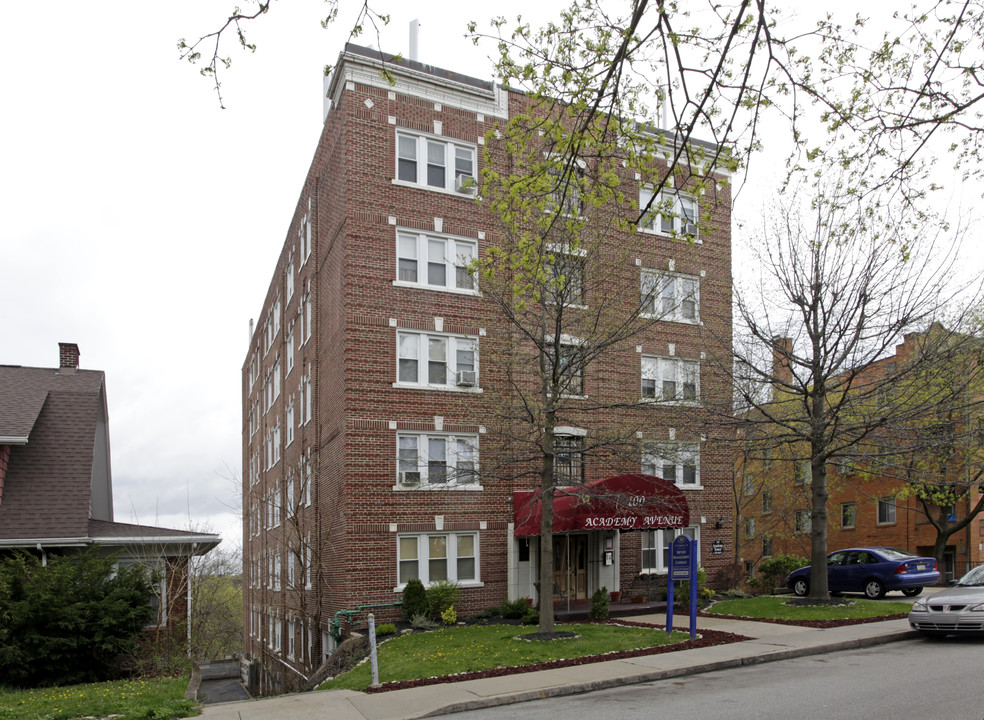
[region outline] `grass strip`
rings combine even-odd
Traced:
[[[513,667],[679,643],[690,639],[686,632],[674,632],[671,636],[661,629],[585,623],[581,624],[557,625],[556,630],[577,632],[578,638],[547,641],[525,641],[519,637],[536,631],[536,626],[493,625],[444,628],[426,633],[408,633],[380,644],[379,653],[380,682],[406,681],[507,667]],[[365,690],[371,682],[371,671],[368,661],[324,684],[318,689],[340,689]]]
[[[850,599],[843,605],[789,605],[790,597],[763,596],[764,597],[736,599],[718,601],[703,611],[708,614],[730,615],[740,617],[797,621],[816,621],[869,618],[895,615],[908,612],[911,608],[911,602],[897,602],[875,601],[864,599]]]
[[[184,696],[190,678],[185,676],[174,678],[154,678],[21,690],[0,687],[0,720],[44,720],[91,717],[100,718],[111,716],[116,720],[166,720],[199,714],[196,704]]]

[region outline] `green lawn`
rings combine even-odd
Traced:
[[[491,625],[445,628],[425,633],[406,634],[383,643],[379,648],[380,682],[416,679],[504,667],[516,666],[678,643],[689,639],[688,633],[676,632],[668,636],[665,630],[595,624],[557,625],[557,630],[577,632],[581,637],[544,642],[531,642],[518,639],[520,635],[536,632],[536,626]],[[344,689],[365,690],[371,682],[369,662],[367,662],[322,685],[320,689]]]
[[[706,609],[707,613],[746,617],[791,620],[830,620],[867,618],[906,613],[911,609],[911,602],[897,602],[875,601],[863,599],[849,599],[850,605],[824,606],[798,606],[786,604],[793,596],[766,596],[753,598],[718,601]]]
[[[183,697],[190,678],[186,677],[141,679],[28,690],[12,690],[0,687],[0,720],[49,720],[60,718],[104,717],[112,715],[115,720],[162,720],[187,717],[198,713],[195,703]]]

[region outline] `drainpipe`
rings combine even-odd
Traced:
[[[187,584],[187,616],[186,620],[187,630],[187,654],[190,660],[192,653],[191,645],[192,633],[192,562],[197,544],[192,542],[192,551],[187,560]]]
[[[39,551],[41,555],[42,567],[46,567],[47,563],[47,555],[40,542],[39,541],[36,545],[37,550]]]

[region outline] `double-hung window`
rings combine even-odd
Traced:
[[[476,183],[476,148],[472,145],[442,138],[397,131],[397,160],[396,177],[398,181],[415,185],[468,195],[474,194]]]
[[[478,437],[471,435],[449,435],[400,433],[397,438],[398,450],[397,458],[398,484],[405,486],[430,485],[476,485],[478,481]]]
[[[470,271],[471,264],[477,256],[477,243],[473,240],[440,236],[401,230],[397,234],[397,283],[414,285],[436,289],[473,292],[477,289],[475,279]]]
[[[663,320],[690,323],[699,323],[699,277],[672,273],[649,271],[643,271],[641,279],[642,315]]]
[[[897,516],[896,505],[895,499],[891,497],[887,497],[878,499],[877,512],[877,522],[879,525],[888,524],[895,524]]]
[[[548,247],[547,266],[550,272],[549,285],[547,293],[551,301],[556,305],[573,306],[583,306],[585,302],[585,281],[586,251],[577,251],[561,246]]]
[[[648,206],[649,210],[640,222],[639,227],[645,231],[668,235],[685,235],[695,240],[699,238],[697,201],[693,197],[673,191],[664,191],[654,198],[653,191],[643,187],[640,191],[639,208],[644,209]]]
[[[584,376],[585,356],[580,344],[575,341],[561,343],[556,359],[557,365],[557,371],[556,389],[560,395],[573,396],[584,396]],[[548,353],[553,349],[549,346]]]
[[[700,488],[700,467],[699,446],[695,443],[681,443],[646,447],[642,456],[642,472],[649,475],[653,475],[684,488]]]
[[[572,435],[557,435],[554,439],[554,477],[556,485],[576,485],[584,482],[584,437]]]
[[[669,559],[671,543],[677,536],[682,535],[697,540],[697,562],[700,563],[699,551],[700,547],[699,538],[699,528],[695,526],[686,528],[655,530],[642,531],[642,573],[667,573],[670,564]]]
[[[850,502],[841,504],[841,525],[842,529],[850,529],[855,527],[856,523],[856,504],[853,502]]]
[[[688,403],[698,403],[700,398],[700,389],[699,385],[700,367],[699,361],[673,357],[642,357],[642,367],[641,398],[665,402]]]
[[[399,331],[397,335],[397,383],[429,387],[457,387],[466,388],[478,386],[478,339],[473,337],[441,335]]]
[[[462,584],[479,583],[479,545],[477,533],[467,533],[442,533],[411,535],[399,535],[397,541],[398,561],[398,586],[403,587],[410,579],[418,579],[425,585],[445,580]]]
[[[794,528],[796,533],[810,533],[812,528],[812,520],[810,510],[796,510],[794,518]]]

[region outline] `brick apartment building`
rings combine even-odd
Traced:
[[[889,546],[932,557],[937,531],[929,516],[940,517],[942,508],[930,502],[925,504],[907,488],[905,467],[922,468],[909,477],[939,483],[938,473],[942,464],[946,482],[969,482],[971,491],[955,504],[943,509],[942,516],[950,525],[967,517],[981,500],[980,472],[984,471],[984,436],[980,432],[981,425],[979,400],[953,404],[960,419],[950,428],[951,442],[941,443],[935,437],[922,454],[907,447],[911,440],[899,437],[899,458],[885,457],[885,442],[861,445],[856,452],[828,465],[827,546],[830,552],[845,548]],[[746,445],[746,452],[736,454],[736,481],[741,490],[735,531],[738,539],[738,559],[749,577],[762,560],[784,554],[811,557],[811,490],[809,461],[796,458],[796,448],[753,444]],[[984,561],[984,516],[979,515],[947,538],[940,567],[944,583]],[[914,333],[907,335],[894,354],[874,362],[863,371],[860,379],[882,377],[911,362],[926,334]],[[918,433],[937,434],[946,418],[914,420],[910,435],[918,442]],[[927,384],[917,375],[912,385]],[[952,457],[941,463],[941,456],[952,451]],[[867,452],[881,457],[866,457]],[[953,415],[944,411],[939,416]]]
[[[474,196],[487,135],[527,101],[520,93],[411,60],[388,61],[389,80],[382,77],[378,51],[348,45],[326,85],[326,121],[248,348],[243,369],[244,585],[247,653],[260,664],[263,692],[301,685],[334,646],[340,630],[364,624],[369,611],[382,621],[403,617],[397,604],[407,578],[455,580],[461,588],[458,615],[468,615],[520,597],[537,598],[537,532],[520,513],[537,478],[495,472],[510,445],[498,436],[491,407],[510,393],[504,372],[495,359],[508,351],[504,321],[464,266],[502,240],[497,224]],[[556,588],[571,602],[586,601],[597,587],[627,591],[642,578],[665,578],[667,543],[680,532],[695,537],[711,583],[722,584],[730,564],[731,452],[712,425],[703,425],[709,404],[730,409],[730,385],[712,368],[711,353],[731,354],[730,190],[720,181],[699,197],[673,192],[678,215],[635,230],[613,230],[605,242],[627,254],[609,282],[630,290],[636,301],[658,278],[665,315],[642,334],[587,368],[582,383],[592,405],[626,392],[637,402],[679,386],[683,402],[648,405],[633,453],[585,463],[579,450],[600,425],[617,423],[629,411],[610,409],[560,429],[559,477],[599,487],[627,472],[656,488],[661,482],[687,499],[687,527],[634,530],[572,526],[554,534]],[[673,460],[646,450],[647,441],[676,448]],[[645,202],[645,178],[627,176],[626,184]],[[685,226],[699,212],[711,222]]]

